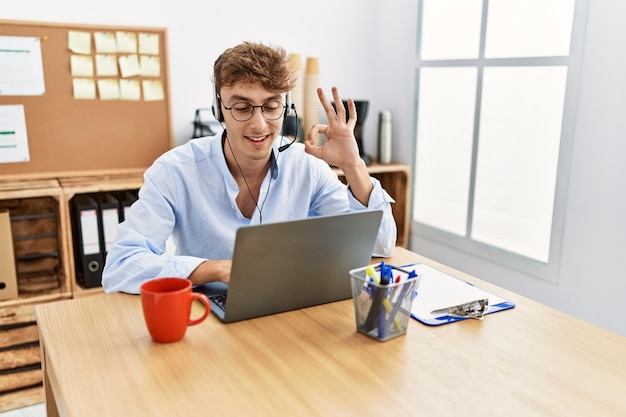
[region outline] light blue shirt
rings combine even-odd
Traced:
[[[140,284],[151,278],[171,276],[186,278],[205,260],[232,259],[236,230],[241,227],[258,224],[264,224],[353,211],[382,209],[384,213],[374,250],[374,256],[390,256],[395,246],[397,231],[390,204],[394,201],[375,178],[370,178],[374,186],[367,208],[356,200],[347,186],[342,183],[326,162],[306,153],[303,144],[295,143],[283,152],[278,153],[279,140],[275,142],[271,167],[261,185],[258,207],[250,220],[243,216],[235,201],[240,190],[227,166],[222,147],[221,134],[211,137],[194,139],[163,154],[144,174],[144,183],[139,192],[139,198],[127,212],[125,221],[119,225],[116,243],[108,253],[102,279],[103,288],[107,292],[139,293]],[[175,255],[165,253],[167,240],[171,236],[175,246]]]

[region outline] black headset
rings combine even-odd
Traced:
[[[215,118],[219,123],[224,121],[223,113],[221,109],[221,101],[218,95],[217,89],[214,84],[214,92],[212,110],[213,114]],[[287,91],[286,98],[286,102],[285,107],[286,105],[284,117],[291,116],[292,112],[296,108],[291,102],[291,96],[290,91]]]

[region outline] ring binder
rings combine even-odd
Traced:
[[[73,234],[73,246],[75,257],[76,281],[85,288],[91,288],[100,286],[101,282],[103,263],[104,258],[101,251],[100,238],[100,233],[98,223],[98,203],[90,196],[86,194],[76,194],[71,201],[72,226]]]
[[[119,201],[109,193],[99,193],[94,196],[98,204],[98,221],[100,244],[100,251],[104,260],[106,259],[106,255],[115,242],[117,235],[117,228],[120,221],[119,208]]]

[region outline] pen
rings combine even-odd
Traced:
[[[374,274],[373,278],[376,284],[374,296],[371,307],[365,322],[364,327],[365,331],[368,332],[374,329],[380,321],[379,315],[381,314],[381,307],[383,304],[383,300],[386,299],[386,288],[379,287],[378,285],[389,285],[388,277],[383,272],[384,263],[381,262],[381,273],[379,278]]]
[[[397,317],[396,316],[399,309],[402,303],[402,301],[406,296],[408,291],[411,286],[407,283],[405,283],[395,304],[391,312],[390,313],[386,323],[385,322],[386,327],[389,327],[390,323],[393,322],[394,326],[398,332],[402,332],[402,328],[400,325]],[[417,275],[414,270],[409,272],[407,279],[408,280],[415,278]]]
[[[386,313],[390,312],[390,304],[387,297],[388,289],[379,287],[373,302],[377,305],[378,315],[378,338],[383,339],[387,337]],[[389,267],[385,267],[384,261],[381,263],[380,285],[385,286],[389,285],[390,281]],[[380,306],[385,307],[381,310]],[[374,307],[373,303],[372,307]]]
[[[375,282],[380,285],[380,281],[386,273],[386,265],[384,261],[381,261],[378,267],[380,271],[380,274],[376,277],[379,279]]]

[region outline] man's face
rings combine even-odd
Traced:
[[[273,93],[256,84],[236,83],[229,87],[222,87],[220,93],[224,123],[228,134],[228,139],[236,157],[242,162],[242,159],[263,160],[269,158],[274,140],[279,133],[283,123],[284,107],[284,95],[279,93]],[[266,107],[265,117],[260,107],[254,107],[252,117],[245,121],[240,121],[250,116],[249,105]],[[277,120],[266,120],[277,116]]]

